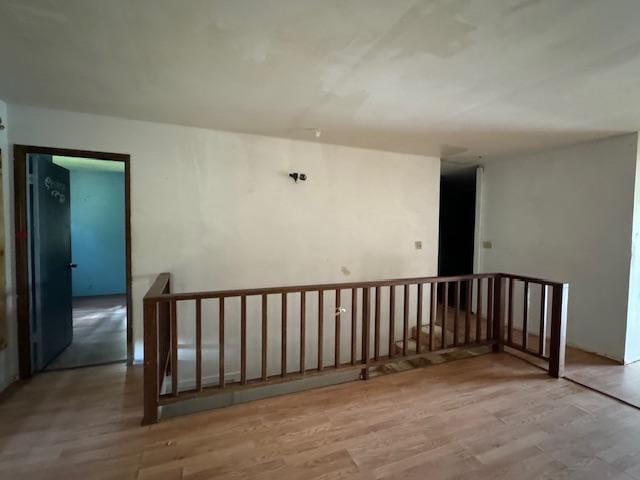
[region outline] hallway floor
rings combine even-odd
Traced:
[[[0,478],[43,479],[221,479],[236,478],[265,480],[306,479],[505,479],[640,479],[640,411],[566,380],[554,380],[540,370],[508,354],[488,354],[482,356],[334,386],[176,418],[142,428],[142,367],[119,364],[47,373],[17,387],[0,405]]]
[[[46,371],[101,364],[126,360],[126,295],[109,295],[107,296],[85,297],[77,297],[73,299],[73,340],[70,346],[66,349],[46,367]]]
[[[640,361],[627,365],[623,365],[611,359],[568,346],[566,350],[565,378],[604,394],[620,400],[640,409]],[[548,362],[508,348],[505,350],[520,358],[524,358],[527,362],[547,370]]]
[[[567,348],[565,377],[597,390],[613,396],[640,408],[640,362],[636,362],[626,366],[609,359],[573,348]]]

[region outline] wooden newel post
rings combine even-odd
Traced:
[[[157,302],[152,300],[144,300],[144,393],[144,410],[143,425],[157,423],[158,417],[159,374],[158,365],[158,342],[157,319]]]
[[[361,373],[361,378],[364,380],[368,380],[369,376],[369,360],[370,354],[369,350],[370,338],[370,287],[363,287],[363,296],[362,303],[363,301],[362,316],[362,359],[363,367]]]
[[[492,337],[494,342],[492,348],[493,352],[499,353],[504,351],[504,295],[503,297],[504,289],[504,279],[500,274],[494,278],[494,284],[493,293],[494,297],[493,302],[493,335]]]
[[[564,377],[567,321],[568,301],[569,283],[553,285],[553,289],[551,324],[550,355],[549,360],[549,375],[556,378]]]

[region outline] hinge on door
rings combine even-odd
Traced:
[[[32,185],[34,183],[33,180],[33,174],[28,174],[27,179],[28,184]]]

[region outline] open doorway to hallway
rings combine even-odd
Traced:
[[[48,370],[100,364],[126,360],[126,284],[124,163],[120,162],[53,155],[50,159],[40,154],[29,155],[29,161],[51,161],[53,165],[69,171],[69,189],[71,260],[72,334],[70,344],[43,367]]]
[[[438,263],[438,276],[446,276],[472,274],[474,267],[474,255],[476,204],[476,167],[472,167],[443,173],[441,177],[440,188],[439,250]]]
[[[475,234],[476,226],[476,184],[477,166],[449,171],[444,171],[441,176],[440,189],[439,245],[438,256],[438,276],[449,276],[466,275],[474,273]],[[468,286],[464,282],[460,286],[461,292],[459,293],[461,306],[466,308]],[[455,295],[449,295],[446,300],[450,307],[454,307]],[[439,299],[443,302],[443,294],[439,291]]]
[[[23,378],[37,372],[125,361],[131,357],[130,297],[130,246],[128,156],[110,154],[15,146],[16,229],[16,264],[19,298],[28,298],[18,304],[20,360],[20,373]]]

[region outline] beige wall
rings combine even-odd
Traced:
[[[131,156],[133,278],[135,353],[137,361],[142,358],[142,298],[157,272],[172,272],[174,291],[270,286],[307,283],[367,280],[436,274],[440,159],[247,135],[10,105],[13,143],[127,153]],[[295,183],[287,176],[290,171],[306,172],[308,181]],[[185,324],[180,342],[190,343],[192,327]],[[413,249],[415,240],[423,241],[423,250]],[[190,307],[184,307],[183,318],[190,323],[186,315]]]

